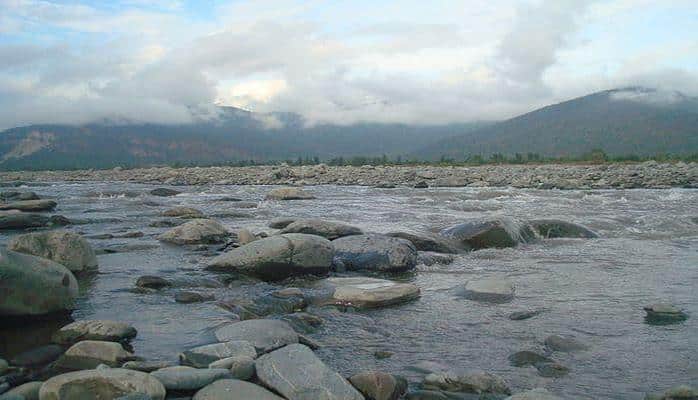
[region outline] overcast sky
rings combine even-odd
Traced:
[[[412,0],[292,1],[288,0],[192,1],[161,0],[81,1],[0,0],[0,129],[35,123],[83,123],[104,118],[151,122],[183,122],[212,109],[213,104],[233,105],[256,111],[293,111],[313,122],[351,123],[358,121],[441,123],[507,118],[540,106],[599,90],[628,85],[645,85],[698,94],[698,8],[695,0]]]

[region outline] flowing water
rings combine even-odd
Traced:
[[[230,314],[213,303],[179,304],[173,301],[174,288],[150,295],[130,291],[138,275],[158,275],[174,280],[178,286],[213,293],[219,298],[234,295],[250,296],[278,289],[278,285],[245,282],[225,288],[206,288],[221,276],[203,271],[207,253],[158,243],[154,236],[169,228],[148,227],[164,210],[179,205],[199,208],[231,229],[246,227],[254,231],[274,231],[265,226],[271,218],[282,216],[315,217],[344,221],[372,232],[406,231],[419,232],[434,231],[473,217],[508,216],[520,219],[555,218],[581,223],[598,232],[601,238],[590,240],[566,239],[544,240],[510,249],[488,249],[457,256],[451,265],[418,266],[416,273],[398,277],[421,287],[422,297],[416,302],[368,312],[334,312],[324,309],[310,310],[326,319],[321,331],[310,335],[324,346],[316,352],[324,361],[344,375],[370,369],[403,374],[415,385],[421,378],[413,367],[422,361],[434,361],[450,367],[484,370],[504,376],[514,392],[541,386],[569,399],[641,399],[646,392],[661,391],[674,385],[698,383],[698,191],[685,189],[657,190],[562,191],[495,188],[389,189],[328,186],[309,187],[318,200],[277,202],[261,201],[270,187],[235,186],[176,187],[186,193],[166,199],[145,194],[154,186],[118,183],[57,183],[31,189],[44,196],[54,196],[59,204],[58,214],[92,223],[69,227],[86,235],[143,231],[144,238],[90,240],[95,248],[139,245],[142,249],[99,256],[99,274],[80,279],[81,295],[73,319],[118,319],[132,324],[140,331],[133,344],[136,354],[148,358],[174,360],[179,352],[190,347],[214,342],[213,329],[230,320]],[[519,350],[543,349],[542,340],[550,334],[572,335],[591,347],[587,352],[553,353],[551,357],[571,369],[568,376],[553,379],[540,377],[535,368],[512,368],[506,357]],[[488,304],[465,300],[453,290],[470,279],[495,275],[509,277],[516,285],[516,299],[506,304]],[[52,331],[53,326],[24,326],[0,336],[0,356],[7,356],[37,344],[47,336],[28,332]],[[645,323],[643,305],[655,302],[671,302],[693,316],[681,324],[658,326]],[[546,309],[544,313],[524,321],[510,321],[508,313],[530,309]],[[226,195],[257,203],[255,208],[237,208],[241,203],[216,201]],[[372,354],[379,349],[395,353],[391,358],[377,360]],[[13,233],[4,232],[0,238],[3,244]]]

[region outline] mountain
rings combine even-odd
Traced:
[[[639,87],[630,87],[599,92],[539,109],[471,132],[437,141],[413,153],[423,159],[437,159],[443,156],[459,160],[476,155],[488,156],[497,153],[508,155],[535,153],[548,157],[563,157],[578,156],[599,148],[610,155],[656,155],[661,153],[681,155],[698,153],[698,98],[686,96],[678,92],[671,92]]]

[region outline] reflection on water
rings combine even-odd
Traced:
[[[220,221],[231,229],[246,227],[254,231],[274,232],[265,226],[271,218],[283,216],[314,217],[342,220],[373,232],[408,231],[414,232],[435,231],[467,219],[490,216],[507,216],[519,219],[554,218],[583,223],[602,236],[596,240],[548,240],[508,249],[489,249],[459,256],[449,265],[420,266],[417,272],[399,277],[422,288],[421,300],[388,309],[345,313],[329,309],[310,309],[326,321],[321,331],[311,336],[323,345],[317,354],[344,375],[371,368],[403,374],[414,383],[421,377],[412,367],[422,361],[436,361],[447,366],[484,369],[504,376],[515,391],[541,386],[572,399],[638,399],[644,393],[693,382],[698,374],[698,319],[693,317],[679,324],[658,326],[645,323],[643,305],[669,301],[693,316],[698,315],[698,224],[693,220],[698,214],[698,190],[556,191],[457,188],[420,190],[322,186],[309,188],[319,199],[310,201],[263,202],[267,187],[206,186],[177,188],[187,193],[167,199],[145,195],[153,186],[130,184],[60,184],[32,189],[41,195],[57,196],[60,215],[94,222],[69,228],[87,235],[143,231],[143,238],[90,239],[95,248],[134,249],[130,252],[99,255],[100,273],[81,279],[81,295],[74,319],[97,318],[122,320],[133,324],[140,332],[133,345],[138,356],[175,361],[177,353],[189,347],[214,341],[212,330],[231,319],[229,313],[211,303],[181,304],[173,302],[174,291],[185,286],[214,294],[219,298],[251,297],[276,289],[280,286],[243,280],[221,288],[222,277],[202,270],[209,253],[159,244],[154,237],[168,228],[148,226],[167,208],[180,205],[195,207],[210,215],[221,215]],[[551,334],[572,335],[590,346],[590,350],[577,353],[555,353],[550,356],[572,370],[567,377],[555,379],[540,377],[534,368],[512,368],[506,357],[519,350],[542,350],[544,338]],[[453,289],[471,278],[505,275],[516,284],[516,298],[510,303],[494,305],[469,301],[455,295]],[[54,326],[22,326],[9,333],[0,333],[0,356],[15,353],[34,340],[42,344]],[[156,293],[135,293],[130,290],[139,275],[160,275],[176,281],[176,287]],[[215,201],[227,195],[258,203],[257,207],[240,211],[233,202]],[[507,318],[511,312],[546,309],[528,320],[517,321]],[[394,352],[392,358],[374,358],[374,351]],[[3,243],[12,233],[2,233]],[[288,285],[305,285],[301,280]]]

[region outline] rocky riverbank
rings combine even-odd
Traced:
[[[25,171],[0,173],[0,180],[9,184],[25,181],[53,182],[58,181],[116,181],[140,183],[158,183],[176,185],[195,185],[210,184],[233,185],[353,185],[391,187],[396,185],[420,187],[484,187],[509,186],[519,188],[560,189],[605,189],[698,187],[698,163],[660,163],[649,161],[645,163],[585,165],[559,164],[531,165],[491,165],[466,167],[406,166],[349,166],[335,167],[322,164],[309,166],[200,167],[182,168],[160,167],[156,168],[64,171]]]

